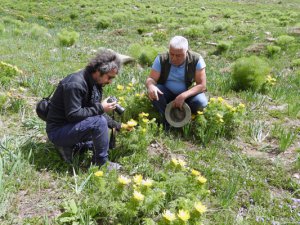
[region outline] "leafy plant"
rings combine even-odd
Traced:
[[[70,46],[74,45],[76,41],[77,41],[79,37],[79,33],[78,33],[75,31],[70,31],[63,29],[62,31],[57,34],[60,45],[69,47]]]
[[[14,77],[23,73],[22,71],[15,66],[4,62],[2,61],[0,61],[0,83],[3,85],[5,85],[9,83],[13,77]]]
[[[295,38],[291,36],[287,35],[281,35],[283,36],[279,36],[276,41],[277,44],[283,48],[286,48],[295,41]]]
[[[268,74],[270,73],[271,69],[267,63],[263,60],[261,59],[256,56],[251,56],[247,58],[241,58],[236,61],[232,67],[232,78],[234,82],[234,88],[238,90],[245,90],[250,89],[255,91],[260,89],[264,83]]]
[[[102,17],[98,18],[98,20],[96,24],[96,28],[99,29],[107,29],[110,25],[111,27],[111,20],[109,18],[105,17]]]
[[[272,57],[277,54],[280,53],[281,49],[279,46],[269,45],[265,48],[267,48],[267,55],[270,57]]]

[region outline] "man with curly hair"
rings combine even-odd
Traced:
[[[188,50],[188,43],[187,39],[181,36],[176,36],[171,39],[169,46],[169,52],[157,56],[153,64],[151,72],[146,81],[146,86],[148,90],[148,95],[153,104],[161,115],[163,120],[163,124],[168,131],[170,125],[169,125],[165,118],[165,113],[166,105],[173,100],[173,107],[182,108],[185,101],[191,109],[192,113],[196,113],[198,110],[202,110],[208,103],[207,99],[204,93],[206,90],[206,76],[205,69],[206,65],[202,57],[197,53]]]
[[[46,130],[49,140],[56,145],[62,157],[67,162],[71,164],[75,148],[82,148],[83,145],[88,144],[93,150],[93,163],[100,166],[108,163],[108,169],[118,169],[121,167],[118,163],[108,162],[109,136],[108,128],[114,128],[118,130],[121,128],[121,124],[109,117],[106,113],[113,111],[116,107],[116,102],[109,103],[106,99],[102,101],[103,87],[112,83],[112,81],[117,75],[120,70],[121,62],[117,54],[110,50],[101,50],[89,63],[83,70],[69,75],[61,80],[52,97],[50,102],[46,125]]]

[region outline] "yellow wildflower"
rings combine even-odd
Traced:
[[[145,128],[143,128],[142,131],[144,133],[146,133],[147,129]]]
[[[225,100],[221,97],[218,97],[217,100],[221,103]]]
[[[190,218],[190,213],[188,211],[184,210],[179,210],[178,214],[177,215],[179,219],[185,222],[189,220]]]
[[[139,201],[143,201],[144,199],[144,195],[141,193],[135,190],[134,191],[133,196],[135,200]]]
[[[144,123],[148,123],[149,121],[149,119],[145,118],[142,119],[142,120]]]
[[[221,119],[222,117],[223,119],[223,115],[222,115],[218,113],[217,112],[216,116]]]
[[[200,172],[196,170],[192,169],[191,174],[195,176],[199,176],[200,174]]]
[[[178,162],[181,167],[185,167],[186,166],[186,162],[180,159],[178,159]]]
[[[216,100],[216,98],[210,98],[210,102],[215,102]]]
[[[153,180],[149,179],[145,179],[147,180],[142,180],[142,185],[147,187],[151,187],[153,184]]]
[[[121,174],[118,178],[118,182],[123,185],[126,185],[130,183],[131,181],[132,180],[122,175]]]
[[[176,167],[179,163],[177,159],[176,158],[172,158],[171,161]]]
[[[206,183],[207,179],[204,177],[200,175],[200,176],[197,177],[198,182],[201,184],[202,184]]]
[[[197,111],[198,116],[199,115],[203,115],[203,112],[201,111]]]
[[[131,87],[133,87],[133,83],[131,81],[128,85]]]
[[[134,176],[133,179],[134,183],[137,183],[135,184],[140,185],[142,183],[143,177],[142,175],[138,174]]]
[[[201,214],[206,212],[207,211],[207,207],[200,202],[196,202],[194,205],[195,209]]]
[[[176,215],[169,210],[165,210],[163,214],[162,213],[163,218],[170,222],[174,221],[176,219]]]
[[[131,90],[133,88],[129,87],[126,87],[127,90]]]
[[[138,123],[134,120],[132,119],[127,122],[128,127],[135,127],[137,124]]]
[[[241,108],[245,108],[245,105],[242,103],[241,102],[238,106]]]
[[[12,97],[12,96],[11,92],[7,92],[6,94],[8,97]]]
[[[221,117],[219,120],[219,122],[224,123],[224,121]]]
[[[117,85],[117,90],[124,90],[124,86],[120,85]]]
[[[125,99],[122,95],[120,98],[119,96],[119,101],[124,101]]]
[[[139,114],[139,117],[148,117],[149,115],[149,113],[145,113],[143,112]]]
[[[103,171],[98,171],[93,174],[97,177],[102,177],[103,175]]]
[[[140,94],[138,93],[135,94],[136,97],[140,97]]]

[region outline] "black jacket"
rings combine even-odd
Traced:
[[[47,120],[46,131],[49,132],[68,123],[80,122],[88,117],[99,115],[105,116],[108,122],[108,126],[111,128],[115,128],[120,129],[120,124],[113,120],[105,113],[101,104],[102,96],[102,87],[96,84],[90,74],[86,74],[84,69],[80,71],[73,74],[71,74],[66,77],[60,82],[51,99],[51,102],[49,106],[49,111],[47,116]]]

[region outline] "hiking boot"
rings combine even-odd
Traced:
[[[70,147],[57,147],[57,149],[61,157],[66,163],[70,164],[72,163],[73,155],[73,149]]]

